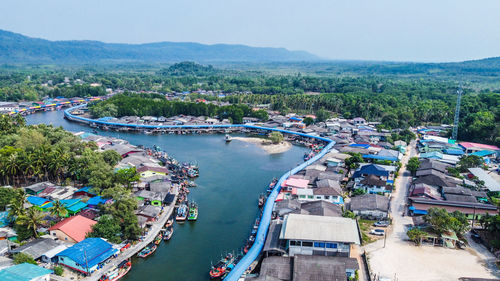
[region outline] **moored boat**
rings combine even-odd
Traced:
[[[182,204],[178,207],[177,212],[176,221],[185,221],[188,215],[188,208],[186,204]]]
[[[225,137],[225,142],[228,143],[232,141],[232,137],[230,135],[226,134]]]
[[[163,240],[167,241],[170,240],[171,236],[172,238],[173,232],[174,232],[173,227],[170,227],[166,229],[163,237]]]
[[[173,217],[170,217],[167,221],[165,225],[166,228],[171,227],[173,225],[174,219]]]
[[[198,207],[196,203],[195,202],[191,202],[189,208],[189,212],[188,219],[189,221],[193,221],[197,220],[198,214]]]
[[[260,194],[258,204],[259,208],[262,208],[265,203],[266,199],[266,198],[264,194]]]
[[[123,261],[114,268],[103,274],[99,280],[100,281],[116,281],[120,279],[124,276],[130,271],[131,267],[131,261],[128,259]]]
[[[141,258],[145,258],[152,254],[156,251],[157,247],[158,246],[154,243],[151,243],[149,244],[139,252],[137,256]]]
[[[163,236],[164,235],[160,232],[155,238],[153,242],[154,242],[155,245],[159,245],[161,243]]]
[[[230,266],[234,261],[234,256],[230,253],[229,253],[214,266],[213,265],[209,273],[209,274],[212,279],[216,278],[220,278],[224,276],[228,271],[228,266]]]

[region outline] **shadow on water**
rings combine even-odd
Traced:
[[[102,131],[98,131],[100,135],[111,136],[124,139],[135,145],[151,146],[156,144],[180,161],[196,161],[200,167],[200,176],[196,181],[198,187],[192,189],[189,198],[198,202],[200,213],[197,221],[174,225],[174,234],[170,241],[162,243],[156,253],[146,259],[134,259],[132,271],[122,280],[131,281],[198,280],[209,280],[208,271],[211,263],[215,263],[227,252],[237,251],[242,248],[259,211],[257,207],[259,194],[264,192],[273,177],[280,177],[284,172],[297,165],[301,161],[305,148],[293,146],[287,153],[269,155],[255,145],[237,141],[226,144],[223,135],[148,135]],[[27,117],[28,124],[44,123],[62,127],[73,132],[82,131],[91,132],[92,128],[65,120],[61,111],[34,114]]]

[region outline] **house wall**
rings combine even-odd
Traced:
[[[80,265],[78,264],[70,258],[65,256],[59,256],[58,259],[59,264],[61,264],[66,266],[74,270],[81,271],[79,272],[87,273],[87,270],[86,265]],[[90,273],[94,272],[97,269],[98,265],[96,265],[88,269],[88,272]]]
[[[307,194],[309,195],[299,195],[298,198],[299,201],[307,202],[312,201],[316,201],[321,200],[336,204],[338,204],[342,202],[341,200],[341,196],[331,196],[317,195],[313,195]]]
[[[419,210],[427,210],[433,207],[441,208],[445,209],[450,213],[454,212],[455,211],[459,211],[465,214],[467,214],[470,219],[472,219],[472,216],[475,212],[477,218],[484,214],[489,213],[490,215],[494,215],[497,214],[497,211],[493,210],[473,209],[475,208],[462,207],[446,206],[427,204],[417,203],[413,203],[412,206]]]
[[[288,245],[289,255],[293,256],[297,254],[306,255],[336,256],[341,256],[350,257],[350,245],[345,243],[340,242],[328,241],[320,241],[298,240],[292,240],[288,241]]]
[[[74,243],[78,243],[74,239],[70,237],[60,230],[51,230],[50,233],[51,236],[55,236],[56,237],[60,240],[65,242]]]
[[[156,175],[166,175],[166,173],[162,172],[149,171],[145,171],[141,173],[141,177],[148,177]]]
[[[388,214],[389,213],[378,210],[361,210],[363,211],[357,210],[353,210],[353,213],[360,216],[364,218],[375,219],[383,219],[387,218]]]

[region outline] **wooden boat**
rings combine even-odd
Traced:
[[[232,141],[232,137],[230,135],[226,134],[225,137],[225,142],[228,143]]]
[[[173,232],[174,232],[173,227],[170,227],[166,229],[163,237],[163,240],[167,241],[170,240],[171,236],[172,238]]]
[[[191,202],[189,208],[188,220],[190,221],[194,221],[197,220],[198,214],[198,207],[196,203],[195,202]]]
[[[123,261],[114,268],[103,274],[99,280],[100,281],[116,281],[120,279],[127,274],[130,270],[132,265],[130,259],[128,259]]]
[[[160,232],[155,238],[153,242],[154,242],[155,245],[159,245],[161,243],[163,236],[162,232]]]
[[[145,258],[152,254],[156,251],[157,247],[158,246],[154,243],[151,243],[148,245],[139,252],[137,256],[141,258]]]
[[[174,218],[172,217],[170,217],[167,221],[165,225],[166,228],[168,228],[172,226],[174,221]]]
[[[213,265],[209,273],[209,274],[212,279],[216,278],[220,278],[224,276],[227,272],[228,266],[232,265],[234,260],[234,256],[230,253],[229,253],[214,266]]]
[[[264,206],[266,199],[265,195],[264,194],[260,194],[258,203],[258,207],[261,208]]]
[[[177,212],[176,221],[185,221],[188,215],[188,208],[186,204],[182,204],[178,207]]]

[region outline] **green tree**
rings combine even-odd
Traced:
[[[36,261],[34,259],[31,255],[24,253],[18,253],[13,255],[13,260],[14,264],[18,264],[27,263],[37,265]]]
[[[33,207],[32,207],[28,209],[27,210],[24,215],[18,216],[16,220],[16,224],[23,227],[31,232],[31,234],[34,238],[38,237],[38,228],[46,222],[44,219],[44,214],[40,211],[37,209]]]
[[[468,169],[471,168],[477,167],[483,164],[483,161],[481,157],[474,155],[465,155],[461,157],[457,165],[458,166],[460,171],[463,172],[467,172]]]
[[[279,132],[275,131],[269,134],[269,139],[273,142],[271,143],[277,144],[282,142],[284,138],[283,134]]]
[[[351,169],[356,169],[358,166],[359,168],[359,163],[362,163],[363,161],[362,155],[359,153],[348,153],[352,156],[345,160],[345,165]]]
[[[416,171],[418,170],[420,166],[420,162],[418,158],[417,157],[414,157],[410,158],[406,167],[411,173],[413,177],[414,176],[416,175]]]
[[[316,115],[316,122],[323,122],[330,118],[330,113],[324,109],[322,108],[318,110],[315,115]]]
[[[306,117],[303,119],[303,123],[307,126],[308,126],[314,123],[314,119],[310,117]]]
[[[92,226],[92,231],[86,236],[91,237],[100,237],[108,240],[113,243],[121,243],[121,234],[122,236],[120,222],[115,219],[110,215],[104,215],[99,218],[98,223]]]
[[[54,270],[54,274],[58,276],[62,276],[64,272],[64,271],[63,267],[58,265],[59,266],[55,266],[53,270]]]
[[[68,215],[68,211],[65,207],[61,201],[57,200],[52,203],[52,207],[49,208],[51,215],[59,217],[65,217]]]
[[[120,154],[113,150],[105,150],[102,154],[103,160],[109,165],[113,167],[117,164],[122,160],[122,158]]]
[[[116,182],[127,186],[128,189],[132,188],[131,187],[131,183],[136,182],[140,180],[140,175],[137,171],[135,166],[130,168],[126,168],[118,170],[115,174],[115,180]]]
[[[409,230],[406,233],[410,240],[412,240],[418,247],[421,243],[421,241],[427,234],[427,233],[417,228],[413,228]]]

